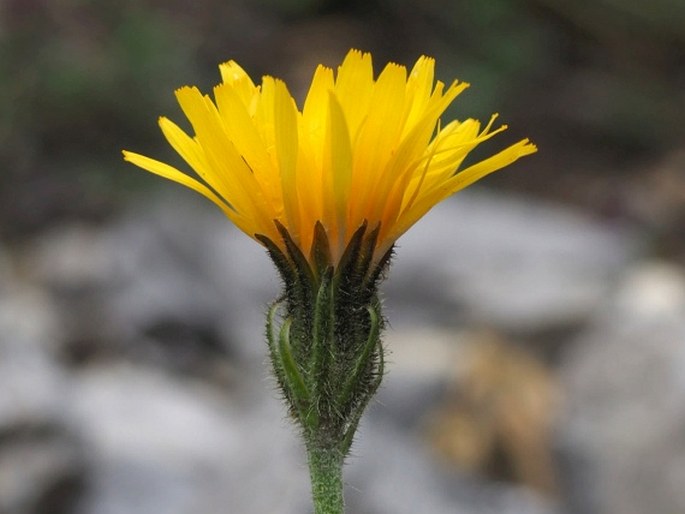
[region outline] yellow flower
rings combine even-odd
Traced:
[[[180,183],[211,199],[243,232],[260,241],[264,236],[283,249],[285,244],[274,221],[280,223],[305,255],[309,255],[318,221],[326,229],[332,262],[336,265],[353,234],[364,224],[379,229],[373,257],[378,260],[405,231],[439,202],[490,173],[536,151],[536,147],[525,139],[482,161],[463,168],[463,159],[478,145],[507,127],[492,128],[496,115],[482,128],[480,121],[469,119],[440,124],[440,115],[469,84],[455,81],[449,86],[434,80],[434,59],[421,56],[408,75],[405,67],[390,62],[375,80],[370,54],[351,50],[336,72],[322,65],[316,69],[303,107],[300,111],[283,81],[266,76],[257,87],[243,69],[233,60],[219,66],[223,82],[214,88],[214,98],[203,94],[195,87],[183,87],[176,91],[177,98],[194,131],[192,138],[166,117],[159,118],[159,126],[169,143],[197,174],[197,179],[167,164],[126,150],[124,159],[151,172]]]

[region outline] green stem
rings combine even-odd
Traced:
[[[308,457],[315,514],[344,514],[343,488],[342,471],[344,456],[337,448],[322,448],[318,446],[308,446]]]

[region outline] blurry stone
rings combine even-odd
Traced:
[[[222,322],[232,335],[236,345],[244,356],[252,358],[252,362],[261,362],[265,356],[264,326],[267,306],[278,298],[282,289],[279,275],[263,247],[236,229],[226,231],[226,220],[222,218],[215,221],[215,235],[206,242],[207,251],[204,260],[207,271],[212,277],[217,287],[224,291],[228,301],[223,306]]]
[[[34,280],[49,287],[58,288],[66,291],[106,286],[117,280],[115,266],[117,255],[123,249],[114,247],[106,237],[108,227],[81,223],[72,222],[59,225],[46,230],[25,249],[23,257],[23,267]]]
[[[468,471],[520,483],[547,494],[558,495],[558,486],[552,448],[552,429],[558,407],[560,392],[554,376],[546,366],[527,352],[493,334],[472,337],[459,362],[460,372],[456,375],[449,394],[432,414],[429,425],[430,440],[439,457]]]
[[[631,235],[613,226],[605,226],[561,207],[469,190],[440,205],[399,240],[396,258],[386,287],[390,319],[417,320],[417,316],[445,324],[466,323],[472,326],[485,325],[524,335],[579,326],[601,305],[613,282],[635,253],[635,240]],[[401,315],[393,316],[393,310],[401,311]]]
[[[21,272],[31,281],[4,295],[9,285],[0,286],[0,325],[15,335],[0,377],[27,399],[14,403],[0,396],[0,426],[15,427],[21,418],[49,426],[64,425],[84,447],[88,473],[77,514],[168,514],[240,512],[298,514],[310,509],[308,475],[302,450],[265,369],[264,307],[279,294],[278,276],[260,246],[229,225],[222,215],[201,201],[168,202],[162,197],[101,227],[83,225],[59,226],[25,249]],[[633,250],[630,238],[564,212],[475,193],[440,208],[421,224],[435,217],[434,229],[410,231],[400,242],[397,260],[383,289],[388,291],[387,375],[376,405],[362,423],[364,427],[347,470],[348,494],[353,512],[374,514],[412,512],[497,512],[549,513],[555,509],[526,488],[493,482],[481,476],[462,474],[436,461],[428,443],[421,437],[422,423],[444,395],[455,375],[455,362],[467,363],[467,334],[444,329],[461,321],[468,328],[490,322],[504,329],[525,332],[581,323],[599,306]],[[78,367],[62,368],[53,345],[67,344]],[[427,318],[442,328],[413,328],[410,323]],[[139,364],[115,363],[115,355]],[[17,364],[21,351],[30,364]],[[55,476],[69,476],[55,464]],[[215,380],[217,374],[234,380]]]
[[[685,401],[685,271],[671,264],[654,262],[638,265],[631,269],[617,289],[612,302],[598,313],[597,320],[569,351],[562,370],[568,398],[567,408],[559,427],[560,444],[565,450],[578,457],[579,464],[569,478],[570,496],[586,496],[586,512],[608,514],[669,514],[685,510]]]
[[[347,501],[350,512],[376,514],[408,514],[419,513],[442,514],[550,514],[558,512],[554,504],[532,493],[528,489],[488,481],[456,472],[439,465],[432,457],[428,447],[416,433],[399,429],[385,420],[374,417],[376,408],[366,420],[352,449],[353,454],[346,469]]]
[[[682,267],[666,262],[647,262],[630,271],[616,292],[614,307],[618,313],[622,313],[629,319],[636,319],[640,323],[646,323],[650,320],[654,320],[659,323],[667,319],[678,319],[685,311],[685,272]]]
[[[51,422],[59,418],[60,410],[64,408],[65,397],[63,393],[66,386],[65,379],[61,369],[55,367],[54,363],[40,355],[29,355],[33,350],[24,348],[20,349],[10,349],[6,346],[0,350],[0,411],[0,430],[10,429],[15,426],[33,426]]]
[[[182,514],[191,513],[298,514],[311,509],[308,476],[303,451],[266,369],[263,333],[264,307],[279,294],[278,277],[262,248],[238,231],[202,201],[185,201],[169,203],[163,196],[102,226],[61,226],[25,250],[22,265],[31,285],[24,294],[25,304],[43,305],[43,321],[27,323],[19,332],[26,341],[35,327],[44,326],[32,339],[40,340],[46,332],[71,350],[70,367],[60,368],[62,354],[51,351],[32,361],[40,377],[32,380],[28,373],[7,374],[9,383],[30,385],[38,399],[33,401],[46,424],[63,426],[79,442],[88,473],[76,514]],[[526,489],[463,475],[436,462],[420,431],[422,418],[435,407],[454,375],[454,363],[464,355],[464,333],[429,328],[407,329],[416,309],[452,323],[454,315],[472,315],[455,297],[441,270],[449,272],[450,254],[430,251],[430,247],[421,249],[421,267],[412,271],[426,272],[426,254],[437,260],[431,280],[392,271],[389,282],[418,285],[407,297],[412,309],[389,305],[390,327],[386,337],[388,373],[376,406],[362,422],[365,427],[346,473],[351,512],[376,514],[411,512],[452,513],[518,512],[532,514],[554,512],[553,507]],[[21,306],[13,298],[4,318],[8,326],[22,327]],[[217,372],[235,380],[215,380]],[[32,308],[37,321],[42,308]]]
[[[20,346],[22,342],[41,347],[44,351],[49,352],[55,349],[54,341],[59,339],[63,334],[62,321],[54,303],[49,295],[41,288],[21,280],[12,273],[0,286],[0,339],[0,344],[8,344]]]
[[[122,280],[122,276],[117,267],[118,256],[126,253],[126,249],[114,246],[109,234],[110,226],[81,223],[63,223],[45,230],[40,236],[28,241],[17,251],[24,279],[50,299],[61,324],[61,332],[57,338],[59,357],[67,362],[80,363],[96,356],[110,355],[120,350],[120,338],[112,333],[110,321],[104,309],[108,298]]]
[[[256,355],[259,363],[265,354],[263,342],[264,304],[278,294],[278,282],[261,247],[233,228],[220,212],[198,199],[197,203],[186,200],[182,202],[171,201],[165,196],[150,204],[145,212],[131,212],[115,226],[110,235],[118,248],[126,248],[126,252],[120,253],[117,262],[121,280],[109,299],[107,314],[115,330],[126,340],[135,341],[141,337],[159,339],[174,326],[192,337],[197,357],[203,352],[208,359],[222,359],[236,350],[245,355]],[[274,291],[264,293],[265,277]],[[173,343],[167,349],[174,350]],[[178,344],[174,349],[182,351]]]
[[[62,332],[61,325],[49,297],[39,290],[14,281],[5,283],[0,294],[0,392],[0,431],[9,430],[16,426],[30,426],[48,424],[58,418],[63,407],[66,378],[56,359],[56,348]]]
[[[435,443],[429,428],[437,428],[436,410],[442,406],[447,410],[452,403],[445,405],[445,394],[457,394],[456,384],[474,374],[473,366],[478,360],[487,362],[489,343],[468,333],[423,327],[396,329],[391,326],[384,337],[388,355],[386,361],[387,374],[377,396],[362,421],[362,429],[353,447],[348,470],[348,496],[351,512],[376,514],[402,512],[458,513],[503,512],[555,512],[554,502],[545,500],[527,488],[532,485],[519,477],[519,485],[505,484],[499,475],[495,482],[489,468],[477,473],[471,473],[464,467],[449,465],[446,457],[436,458]],[[488,430],[495,426],[492,419],[475,419],[488,411],[488,400],[511,406],[497,420],[502,431],[501,435],[507,443],[518,448],[517,458],[549,465],[550,438],[549,423],[553,414],[544,410],[552,404],[550,396],[555,390],[547,379],[534,380],[545,375],[539,363],[531,364],[532,357],[517,359],[525,362],[514,380],[500,375],[496,364],[483,380],[491,384],[501,384],[503,389],[498,396],[482,399],[480,413],[472,411],[471,424],[478,441],[469,438],[466,432],[455,433],[454,426],[440,425],[442,436],[451,438],[451,444],[469,445],[468,451],[478,451],[472,444],[485,441]],[[543,384],[542,397],[551,401],[536,402],[540,395],[533,395],[532,406],[521,412],[515,410],[532,403],[527,401],[527,392]],[[485,389],[473,383],[472,394],[484,393]],[[526,389],[531,368],[537,372],[532,377],[534,384]],[[505,367],[509,359],[500,358],[495,361]],[[534,455],[523,455],[531,448],[540,450]],[[520,384],[518,389],[509,390],[513,382]],[[527,467],[526,477],[535,475]],[[529,444],[516,445],[520,438]],[[517,356],[521,353],[512,349],[508,352]],[[482,450],[497,452],[492,446]],[[505,397],[519,401],[507,403]],[[542,434],[544,439],[534,439]],[[484,343],[482,350],[477,343]]]
[[[62,428],[63,414],[68,401],[69,381],[57,358],[58,343],[63,334],[63,327],[51,298],[41,289],[23,282],[16,274],[13,266],[9,265],[0,290],[0,511],[4,514],[65,514],[72,513],[84,484],[85,461],[80,451],[78,441]]]
[[[0,444],[0,511],[4,514],[71,514],[75,511],[86,483],[86,466],[79,444],[62,432],[46,427],[28,429],[2,433],[2,444]]]
[[[307,474],[292,428],[282,421],[283,413],[278,402],[269,400],[268,390],[259,389],[255,398],[228,397],[201,382],[188,379],[181,381],[170,375],[138,366],[121,365],[104,367],[93,366],[75,378],[70,420],[85,440],[93,467],[89,489],[80,512],[84,514],[184,514],[199,512],[205,514],[282,512],[286,514],[302,512],[309,501]],[[264,381],[256,380],[250,384],[263,386]]]
[[[681,148],[671,152],[657,162],[647,170],[643,170],[635,176],[626,192],[629,196],[627,203],[631,214],[642,223],[648,227],[653,237],[660,239],[659,243],[667,250],[675,250],[678,245],[681,252],[685,251],[685,234],[683,227],[685,215],[685,149]]]
[[[239,267],[234,265],[232,251],[214,242],[220,240],[230,241],[237,235],[223,216],[204,204],[200,206],[191,202],[173,202],[164,197],[148,202],[144,211],[131,211],[105,225],[67,224],[56,226],[26,245],[21,254],[23,272],[33,284],[42,289],[54,302],[63,326],[60,342],[62,354],[72,364],[84,365],[87,361],[119,356],[172,369],[184,374],[201,375],[224,382],[232,380],[231,360],[235,349],[233,327],[244,328],[244,315],[248,308],[254,312],[251,339],[256,335],[260,343],[263,327],[261,302],[250,303],[246,279],[230,288],[221,274],[229,271],[232,277],[246,276],[242,272],[251,262],[250,258]],[[254,282],[264,275],[256,272]],[[227,249],[224,254],[207,255]]]
[[[377,396],[378,403],[382,406],[377,415],[389,418],[395,424],[406,429],[413,430],[420,419],[428,414],[444,393],[454,374],[454,363],[459,361],[463,351],[463,334],[438,328],[418,327],[406,327],[399,331],[390,326],[384,337],[384,346],[386,350],[386,375]]]
[[[126,248],[125,252],[120,253],[116,263],[121,278],[109,301],[109,314],[123,336],[134,338],[161,319],[173,319],[197,324],[210,325],[217,319],[223,299],[203,270],[201,256],[204,249],[196,236],[189,240],[187,232],[180,230],[174,235],[170,235],[160,225],[160,220],[148,215],[125,219],[113,229],[109,236],[115,241],[114,247]],[[201,218],[195,220],[197,234],[202,234],[206,227]],[[188,250],[187,245],[193,245],[195,250]]]

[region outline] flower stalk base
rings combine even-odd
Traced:
[[[336,448],[318,448],[314,447],[307,449],[313,501],[316,514],[343,514],[344,510],[342,470],[344,458]]]
[[[284,294],[269,310],[266,330],[272,364],[276,378],[293,418],[300,428],[307,451],[316,514],[343,514],[342,466],[349,451],[362,414],[380,385],[384,370],[383,349],[380,337],[383,321],[377,286],[390,257],[389,251],[379,263],[372,260],[379,228],[369,231],[365,223],[357,230],[337,263],[333,264],[326,232],[321,224],[317,224],[311,255],[305,256],[284,227],[276,223],[283,240],[280,246],[264,236],[256,235],[266,246],[284,281]]]

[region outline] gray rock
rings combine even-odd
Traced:
[[[0,296],[0,512],[8,514],[66,514],[72,512],[79,499],[85,481],[86,463],[78,442],[61,424],[64,411],[68,401],[68,376],[57,361],[58,342],[64,331],[52,298],[45,291],[19,280],[10,264],[5,269]]]
[[[566,414],[560,422],[560,440],[564,448],[581,457],[582,465],[575,470],[577,475],[592,477],[588,480],[571,480],[580,490],[571,491],[577,496],[586,496],[586,511],[606,514],[668,514],[685,511],[685,405],[685,276],[681,268],[665,263],[644,263],[631,270],[617,289],[611,303],[598,314],[596,322],[569,352],[562,369],[568,393]]]
[[[164,201],[163,197],[145,212],[131,212],[112,228],[108,237],[115,242],[111,246],[127,249],[118,253],[117,263],[120,279],[109,300],[109,316],[114,327],[126,327],[125,338],[136,342],[152,328],[171,320],[197,331],[204,327],[225,351],[236,351],[258,363],[264,356],[263,333],[265,305],[280,293],[277,276],[260,245],[235,229],[222,214],[203,203]]]
[[[360,432],[358,440],[354,446],[353,453],[360,456],[351,458],[347,474],[349,484],[347,494],[351,512],[370,514],[407,514],[421,512],[440,514],[549,514],[558,512],[555,506],[523,488],[492,483],[442,468],[433,460],[421,438],[411,431],[399,430],[394,426],[370,416]]]
[[[24,249],[20,258],[35,289],[54,300],[62,327],[59,339],[64,354],[76,361],[119,355],[186,373],[225,377],[233,372],[227,369],[229,355],[234,352],[260,363],[265,354],[263,335],[265,305],[279,293],[277,276],[261,247],[234,229],[223,216],[204,203],[177,202],[173,196],[154,199],[143,208],[129,211],[108,225],[66,224],[52,228]]]
[[[77,442],[66,434],[53,430],[49,427],[34,428],[27,430],[19,429],[11,433],[3,432],[3,440],[0,446],[0,512],[8,514],[72,514],[78,503],[85,485],[87,471],[81,450]]]
[[[376,409],[378,416],[391,418],[396,425],[408,430],[413,430],[422,417],[428,414],[442,398],[448,385],[454,378],[459,357],[463,349],[461,342],[461,334],[443,329],[422,327],[397,329],[389,327],[384,338],[384,346],[386,350],[386,368],[387,372],[376,399],[383,409]]]
[[[417,315],[434,322],[493,326],[508,332],[529,334],[582,324],[603,301],[615,278],[635,255],[637,242],[629,233],[614,226],[606,226],[556,205],[547,205],[522,198],[496,196],[475,190],[470,190],[438,206],[398,241],[395,260],[386,289],[391,319],[417,320]]]
[[[265,306],[281,292],[277,275],[261,247],[231,227],[219,212],[183,191],[183,201],[162,198],[128,212],[104,227],[71,224],[58,227],[21,253],[25,273],[20,280],[11,260],[0,258],[0,302],[0,384],[13,394],[0,397],[0,431],[27,422],[69,436],[37,440],[26,469],[42,486],[31,500],[17,488],[6,496],[26,511],[65,477],[88,476],[81,489],[77,514],[298,513],[310,511],[308,476],[303,451],[268,376],[263,329]],[[418,419],[437,401],[459,352],[459,335],[443,327],[493,325],[503,330],[529,333],[583,322],[604,311],[587,339],[629,337],[607,321],[641,309],[657,311],[653,330],[663,323],[663,296],[679,299],[680,289],[668,289],[669,278],[651,294],[635,280],[641,294],[618,292],[611,313],[600,308],[636,250],[632,237],[555,207],[528,204],[519,198],[506,200],[475,192],[440,207],[400,241],[396,262],[384,287],[388,294],[388,375],[371,415],[366,418],[347,472],[349,507],[359,514],[416,512],[451,513],[521,512],[531,514],[555,512],[556,508],[521,488],[494,483],[446,470],[435,463],[416,431]],[[594,420],[593,393],[584,391],[585,371],[608,356],[574,357],[567,376],[581,376],[579,385],[569,386],[581,406],[570,418],[564,442],[583,454],[609,429]],[[1,462],[16,463],[28,449],[20,439],[0,446],[0,476],[7,468]],[[100,358],[64,362],[64,349],[80,344]],[[673,457],[665,483],[680,477],[671,446],[649,447],[653,454]],[[618,462],[607,456],[607,463],[577,467],[612,473]],[[656,299],[647,304],[635,305],[634,297]],[[217,374],[230,375],[230,380],[215,380]],[[615,387],[629,390],[629,381]],[[438,331],[420,327],[442,325]]]
[[[12,280],[4,283],[0,296],[0,392],[0,430],[11,430],[16,426],[30,426],[48,424],[59,418],[60,412],[64,405],[65,375],[56,361],[57,345],[62,329],[50,297],[37,289]]]
[[[92,486],[84,500],[81,512],[85,514],[185,514],[197,512],[222,514],[226,512],[258,513],[269,512],[301,512],[308,498],[306,473],[299,461],[299,451],[293,432],[282,421],[283,415],[279,405],[264,390],[263,402],[241,404],[198,381],[179,381],[170,375],[136,366],[122,365],[114,367],[92,367],[75,379],[70,418],[86,442],[93,463]]]
[[[311,510],[308,476],[303,451],[289,422],[284,419],[284,409],[265,388],[265,381],[255,381],[252,386],[258,388],[249,398],[228,397],[200,382],[188,380],[181,382],[166,374],[135,366],[123,365],[114,367],[92,367],[75,379],[70,416],[89,449],[92,470],[89,489],[81,505],[80,514],[169,514],[241,512],[247,514],[275,513],[296,514]],[[433,462],[426,448],[415,434],[388,423],[388,418],[371,416],[366,420],[345,475],[350,512],[382,514],[412,512],[450,513],[509,513],[548,514],[556,511],[540,499],[522,489],[497,485],[447,472]]]
[[[21,257],[28,276],[33,282],[65,294],[72,291],[98,288],[102,289],[115,283],[120,277],[116,266],[118,256],[126,253],[109,238],[103,227],[84,223],[71,222],[53,226],[24,247],[21,253]]]

